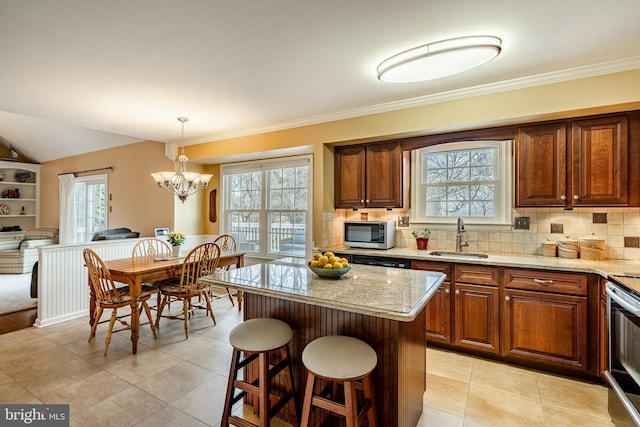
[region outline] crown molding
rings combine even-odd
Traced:
[[[213,135],[195,140],[191,140],[191,144],[201,143],[271,132],[370,115],[447,102],[539,86],[633,70],[640,69],[640,56],[599,63],[552,72],[465,88],[380,104],[360,108],[313,116],[298,120],[280,123],[272,126],[251,129],[240,132],[233,132]]]

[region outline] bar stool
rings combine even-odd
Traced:
[[[378,427],[374,401],[373,389],[370,375],[377,363],[377,356],[374,350],[366,343],[356,338],[344,336],[325,336],[317,339],[308,344],[302,352],[302,361],[308,372],[302,415],[301,427],[307,427],[313,407],[318,407],[346,417],[346,427],[354,427],[359,425],[360,418],[366,414],[369,427]],[[328,386],[316,394],[315,388],[317,377],[335,383],[344,385],[344,404],[339,403],[334,395],[331,399],[325,397],[332,388]],[[360,412],[357,411],[356,385],[358,385],[361,379],[364,398]]]
[[[276,319],[268,318],[256,318],[245,321],[232,329],[229,336],[229,342],[233,347],[233,351],[225,403],[221,426],[225,427],[230,425],[243,426],[258,426],[231,413],[233,405],[242,399],[248,394],[253,397],[254,411],[258,408],[259,426],[265,427],[270,425],[270,421],[288,402],[292,402],[292,423],[293,427],[298,427],[298,403],[293,384],[293,373],[289,351],[289,344],[293,335],[293,331],[287,323]],[[271,380],[286,367],[289,375],[285,375],[286,389],[281,396],[274,396],[271,392]],[[258,363],[258,379],[252,382],[238,379],[238,373],[257,359]],[[274,365],[269,365],[269,353],[279,349],[281,357],[279,362]],[[271,405],[271,397],[276,397],[277,401]],[[245,352],[245,357],[241,361],[241,352]],[[235,389],[242,390],[235,395]]]

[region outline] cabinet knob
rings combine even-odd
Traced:
[[[573,198],[575,200],[579,200],[579,196],[578,195],[574,195]]]
[[[369,203],[369,199],[367,199],[366,201],[367,205]]]
[[[449,292],[451,291],[447,288],[446,287],[444,292],[447,294],[451,293]]]
[[[363,204],[364,204],[364,200],[360,200],[360,203]]]
[[[505,301],[510,301],[510,297],[509,296],[505,296]]]
[[[560,199],[564,201],[565,200],[568,198],[564,195],[561,195]]]
[[[459,289],[458,291],[457,289],[455,292],[456,295],[459,295],[460,293]]]

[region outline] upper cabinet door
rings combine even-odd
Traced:
[[[401,143],[390,143],[336,147],[335,152],[335,173],[334,177],[335,187],[335,208],[391,208],[403,206],[404,191],[404,162]]]
[[[596,205],[623,206],[628,205],[628,121],[626,116],[617,116],[604,118],[576,121],[572,124],[571,154],[572,158],[572,188],[571,201],[574,206],[592,206]]]
[[[335,171],[334,175],[335,195],[335,208],[357,208],[365,206],[365,169],[366,165],[365,146],[346,146],[335,148]]]
[[[377,144],[366,147],[366,206],[373,208],[385,208],[402,207],[402,192],[403,164],[402,149],[400,143],[391,143],[389,144]]]
[[[566,184],[567,180],[566,174],[567,170],[566,153],[566,126],[563,122],[559,124],[548,124],[525,127],[518,129],[516,141],[516,205],[520,207],[527,206],[566,206],[567,200]]]

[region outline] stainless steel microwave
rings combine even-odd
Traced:
[[[347,221],[344,224],[344,245],[357,248],[388,249],[395,247],[395,221],[376,222],[370,221],[355,221],[351,222]]]

